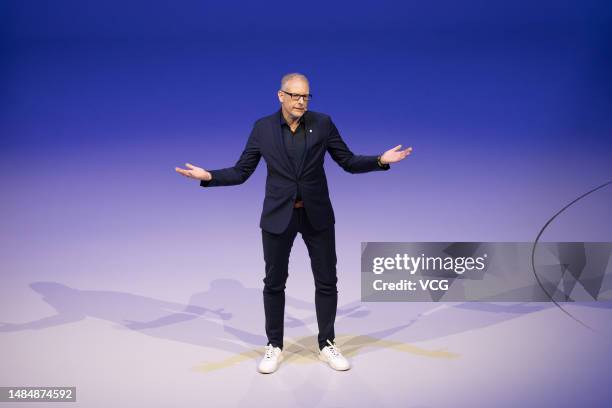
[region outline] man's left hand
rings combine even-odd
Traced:
[[[400,150],[403,145],[399,145],[387,151],[381,156],[380,161],[382,164],[386,164],[398,162],[406,158],[412,151],[412,147],[409,147],[404,150]]]

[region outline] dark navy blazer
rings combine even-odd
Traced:
[[[361,173],[379,170],[389,170],[389,165],[379,166],[375,155],[367,156],[353,154],[342,139],[336,127],[328,115],[312,111],[306,111],[303,116],[306,132],[306,150],[301,164],[296,171],[285,148],[280,122],[281,109],[274,114],[261,118],[255,122],[243,152],[234,167],[208,171],[213,175],[211,181],[201,181],[200,186],[208,187],[238,185],[245,182],[255,170],[262,155],[267,165],[267,174],[265,196],[260,223],[261,228],[272,233],[282,233],[287,227],[292,216],[293,206],[299,185],[308,219],[315,230],[323,230],[334,223],[335,219],[329,195],[326,177],[323,167],[325,152],[329,152],[332,158],[348,173]]]

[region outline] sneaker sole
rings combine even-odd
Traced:
[[[331,368],[337,371],[346,371],[350,369],[350,366],[346,368],[341,368],[341,369],[333,367],[329,361],[320,353],[319,354],[319,359],[324,362]]]

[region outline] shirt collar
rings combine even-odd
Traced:
[[[281,110],[280,113],[280,125],[288,125]],[[306,114],[306,112],[305,111],[303,116],[298,119],[298,126],[301,126],[303,122],[304,117]]]

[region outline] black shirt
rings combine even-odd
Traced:
[[[294,167],[296,174],[301,165],[304,158],[305,148],[305,143],[306,131],[303,117],[300,118],[298,126],[294,132],[292,132],[283,115],[281,112],[281,121],[280,123],[286,149],[290,159]],[[298,188],[296,200],[302,200],[300,188],[298,182]]]

